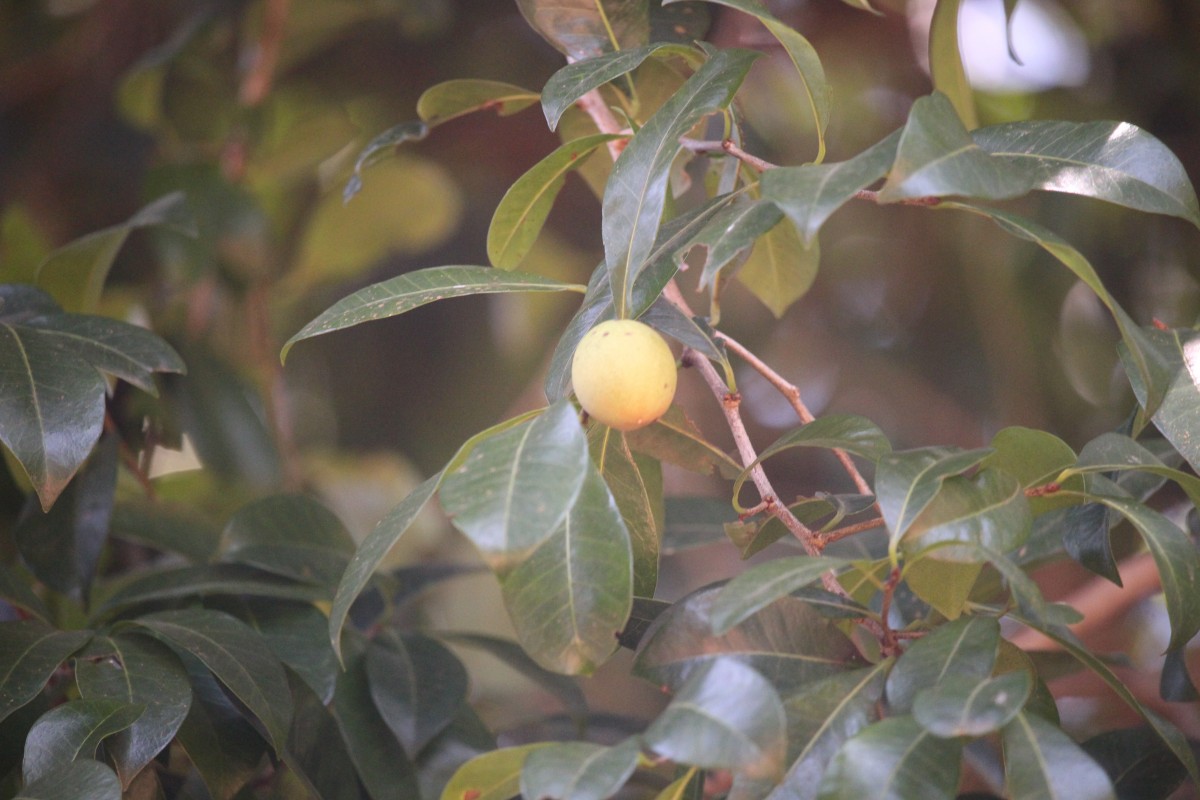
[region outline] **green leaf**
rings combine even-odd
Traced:
[[[112,770],[97,761],[83,760],[68,764],[23,787],[13,800],[78,800],[85,797],[89,800],[120,800],[122,796],[120,782]]]
[[[706,258],[697,284],[702,288],[714,285],[722,268],[733,263],[740,254],[755,247],[760,238],[769,234],[781,223],[782,213],[773,203],[740,196],[711,217],[707,222],[686,245],[688,250],[697,247],[705,248]],[[784,258],[782,250],[787,241],[777,236],[763,257],[769,259],[774,255]],[[786,273],[779,276],[779,280],[786,280]],[[680,250],[681,257],[686,251]]]
[[[1026,541],[1032,529],[1032,514],[1022,486],[1014,476],[1000,470],[984,469],[972,477],[952,476],[943,480],[941,488],[913,523],[902,539],[901,546],[908,556],[927,551],[929,557],[937,560],[976,563],[978,556],[972,549],[955,547],[950,543],[973,543],[1001,553],[1013,552]]]
[[[89,631],[58,631],[42,623],[31,620],[0,623],[0,639],[6,645],[0,652],[0,721],[33,700],[41,691],[53,674],[64,661],[88,642],[93,634]]]
[[[653,800],[695,800],[701,790],[701,783],[697,779],[705,773],[699,772],[693,766],[659,793]]]
[[[773,560],[753,567],[738,575],[723,587],[713,603],[710,612],[714,634],[721,635],[776,600],[817,581],[826,573],[837,569],[848,563],[842,559],[812,556],[793,556]]]
[[[631,140],[614,165],[604,196],[602,229],[606,263],[618,318],[627,318],[632,304],[632,288],[653,249],[665,205],[671,165],[680,148],[678,140],[706,115],[727,107],[758,54],[737,50],[723,50],[718,52],[688,79],[684,84],[646,123]]]
[[[588,432],[592,456],[617,505],[629,537],[633,561],[633,595],[647,597],[653,596],[657,581],[661,538],[664,522],[662,465],[656,460],[634,455],[629,447],[624,433],[604,426],[595,426]]]
[[[556,198],[565,184],[566,175],[581,166],[592,152],[607,142],[622,138],[617,134],[597,134],[566,142],[517,179],[506,192],[493,214],[487,237],[488,258],[493,266],[505,270],[511,270],[521,263],[532,247],[544,225]]]
[[[1115,433],[1104,433],[1087,443],[1081,451],[1075,464],[1066,466],[1063,471],[1064,476],[1133,471],[1151,474],[1176,482],[1194,505],[1200,506],[1200,479],[1193,475],[1168,466],[1157,456],[1141,444],[1127,436]]]
[[[1082,742],[1080,747],[1103,768],[1113,782],[1117,797],[1133,800],[1139,796],[1168,798],[1187,777],[1187,771],[1176,757],[1150,729],[1142,727],[1107,731]]]
[[[962,744],[958,740],[939,738],[926,731],[910,715],[885,719],[866,728],[848,740],[832,760],[820,784],[818,799],[823,800],[891,800],[954,798],[959,780]]]
[[[411,525],[426,506],[441,482],[444,472],[440,472],[419,485],[372,530],[362,542],[348,564],[335,593],[329,616],[329,638],[338,659],[342,660],[341,638],[343,628],[352,605],[369,581],[375,570],[399,538]]]
[[[730,769],[754,778],[774,778],[782,772],[786,749],[786,720],[779,696],[769,682],[755,670],[733,659],[717,658],[693,671],[667,707],[649,726],[642,737],[645,744],[659,755],[677,763],[715,769]]]
[[[84,700],[110,700],[145,709],[125,730],[116,733],[106,744],[106,750],[115,763],[123,785],[128,787],[139,771],[153,760],[172,741],[187,715],[192,701],[192,690],[184,666],[169,648],[147,637],[126,635],[96,639],[88,650],[92,657],[75,659],[76,680]]]
[[[572,717],[582,721],[589,713],[585,697],[575,679],[546,670],[538,664],[519,646],[511,641],[482,634],[464,633],[439,633],[437,637],[448,642],[483,650],[525,676],[541,689],[555,696]]]
[[[604,800],[614,795],[626,782],[638,766],[640,751],[637,739],[630,738],[612,748],[585,742],[563,742],[532,751],[527,755],[521,772],[520,789],[522,796],[542,800]]]
[[[396,634],[385,632],[368,644],[365,661],[371,696],[380,715],[407,753],[416,755],[452,722],[465,702],[468,685],[467,671],[457,657],[438,641],[417,633]]]
[[[834,675],[809,685],[784,700],[789,746],[788,759],[791,765],[779,787],[768,796],[768,800],[813,800],[816,796],[821,777],[830,761],[846,741],[878,719],[885,678],[890,662],[885,660],[871,667]]]
[[[895,158],[900,135],[898,130],[847,161],[833,164],[812,164],[795,167],[784,167],[768,170],[761,177],[762,196],[776,205],[785,213],[798,230],[805,245],[815,241],[818,232],[827,219],[860,191],[884,177]]]
[[[420,141],[428,135],[429,127],[423,121],[417,120],[399,124],[379,134],[368,143],[360,153],[354,166],[352,174],[343,190],[343,202],[348,203],[362,188],[362,171],[371,164],[377,162],[405,141]]]
[[[95,758],[97,749],[102,741],[113,734],[126,730],[141,716],[145,708],[142,704],[132,705],[118,700],[99,699],[95,700],[73,700],[56,707],[42,716],[29,732],[26,739],[22,770],[23,780],[33,782],[58,771],[74,761]]]
[[[704,475],[719,474],[726,477],[734,477],[742,471],[742,466],[724,451],[704,438],[703,434],[679,407],[673,406],[660,419],[650,425],[626,434],[628,443],[634,452],[644,453],[664,462]]]
[[[948,561],[935,559],[940,550],[931,549],[907,561],[903,570],[904,584],[922,601],[928,604],[948,620],[958,619],[964,611],[983,569],[983,563],[972,561]]]
[[[278,749],[285,743],[291,714],[291,700],[282,666],[256,633],[238,620],[224,613],[202,609],[161,612],[140,617],[130,623],[146,630],[156,637],[195,656],[229,689],[264,726],[269,741]]]
[[[419,118],[431,128],[456,117],[479,110],[494,110],[501,116],[507,116],[518,112],[540,100],[538,93],[510,84],[496,81],[475,79],[455,79],[436,84],[425,90],[418,100],[416,108]]]
[[[993,157],[976,144],[945,95],[935,93],[916,100],[900,136],[895,159],[886,182],[879,192],[880,202],[896,202],[905,199],[957,195],[995,200],[1021,196],[1034,188],[1035,180],[1029,168]],[[948,4],[946,0],[940,0],[939,9]]]
[[[522,769],[528,756],[540,748],[547,747],[549,743],[537,743],[520,746],[504,748],[477,756],[458,769],[442,791],[441,800],[462,800],[467,797],[476,800],[509,800],[519,793]]]
[[[24,573],[20,574],[4,564],[0,564],[0,598],[6,603],[27,613],[29,617],[34,617],[43,622],[47,622],[51,617],[51,612],[44,602],[32,589],[30,580]]]
[[[815,239],[806,245],[789,219],[784,219],[758,239],[748,258],[737,274],[738,280],[773,312],[776,318],[781,317],[789,307],[808,292],[814,282],[820,262],[819,242]]]
[[[357,770],[343,740],[335,718],[326,704],[295,676],[289,676],[295,711],[289,735],[286,758],[287,767],[302,777],[312,787],[308,794],[326,800],[361,800],[362,796]]]
[[[1082,123],[1055,121],[1020,121],[982,128],[972,132],[973,141],[992,155],[1034,174],[1035,188],[1088,196],[1133,209],[1179,217],[1200,226],[1200,205],[1186,171],[1175,155],[1158,139],[1130,123],[1109,121]]]
[[[183,192],[174,192],[158,199],[143,208],[123,223],[86,235],[54,251],[38,266],[36,283],[54,297],[66,310],[71,312],[94,311],[98,306],[103,287],[115,258],[131,232],[138,229],[152,227],[167,227],[191,236],[197,235],[195,223],[187,209]]]
[[[1070,798],[1074,800],[1116,800],[1112,784],[1102,768],[1059,728],[1034,714],[1019,713],[1002,731],[1007,796],[1020,800],[1028,798]]]
[[[632,601],[633,566],[630,539],[619,510],[599,472],[590,462],[582,485],[564,523],[502,579],[503,597],[518,637],[526,651],[544,668],[567,674],[591,674],[618,646],[616,636],[628,617]]]
[[[1063,470],[1075,464],[1077,458],[1072,448],[1059,438],[1047,432],[1018,426],[1001,429],[993,438],[989,445],[993,451],[981,464],[982,469],[995,469],[1003,471],[1017,478],[1023,488],[1042,486],[1058,479]],[[1045,511],[1063,505],[1062,500],[1051,495],[1030,498],[1030,507],[1035,516]]]
[[[983,680],[973,677],[948,675],[935,686],[921,691],[915,696],[912,711],[914,717],[927,731],[944,738],[982,736],[1000,729],[1022,710],[1032,690],[1033,682],[1028,672],[1020,670]]]
[[[581,61],[607,52],[642,46],[648,43],[649,19],[645,0],[517,0],[518,7],[532,28],[572,61]]]
[[[694,65],[700,61],[700,53],[692,47],[676,44],[659,43],[616,51],[568,64],[552,75],[543,88],[541,99],[544,114],[550,130],[555,130],[564,113],[584,94],[634,70],[651,56],[664,57],[680,56]]]
[[[281,602],[269,599],[240,598],[229,606],[236,609],[235,615],[256,631],[279,660],[293,671],[315,692],[321,702],[327,703],[332,696],[340,665],[327,637],[328,621],[322,611],[312,604]]]
[[[296,342],[371,321],[392,317],[438,300],[476,294],[518,292],[584,291],[584,287],[532,274],[501,271],[486,267],[468,266],[443,266],[413,271],[364,288],[342,299],[306,325],[285,343],[281,352],[281,361],[286,359],[289,350]]]
[[[678,687],[691,671],[715,658],[733,657],[752,667],[767,678],[785,695],[802,686],[848,668],[860,665],[856,649],[838,628],[806,602],[793,597],[784,597],[753,615],[721,636],[713,634],[712,607],[722,588],[706,587],[690,594],[659,614],[642,638],[633,667],[634,674],[668,687]]]
[[[238,708],[231,701],[215,678],[204,669],[190,673],[194,692],[192,704],[176,739],[200,775],[214,800],[231,800],[260,770],[265,748],[263,739]]]
[[[913,450],[889,453],[878,460],[875,488],[880,509],[889,529],[893,552],[897,544],[942,488],[947,478],[960,474],[982,462],[991,452],[986,449],[964,451],[940,446]]]
[[[323,588],[301,583],[240,564],[216,564],[162,569],[143,573],[106,598],[94,614],[95,619],[108,618],[123,610],[136,605],[174,599],[213,595],[245,595],[302,601],[328,600],[328,591]]]
[[[961,0],[938,0],[935,6],[929,33],[929,66],[934,89],[948,98],[956,115],[967,128],[976,128],[979,124],[971,88],[963,65],[959,37],[959,21]]]
[[[331,586],[337,583],[355,549],[354,541],[338,518],[317,500],[301,495],[273,495],[253,502],[239,509],[228,522],[222,537],[222,561],[246,564],[268,572],[297,580]]]
[[[964,616],[955,621],[944,624],[912,643],[896,663],[887,680],[887,695],[890,708],[899,713],[909,713],[919,692],[924,689],[939,686],[946,678],[984,680],[990,676],[995,663],[1000,637],[999,623],[992,617]]]
[[[1200,466],[1200,446],[1192,434],[1200,424],[1200,333],[1178,330],[1165,331],[1137,329],[1142,357],[1127,340],[1120,356],[1139,404],[1147,411],[1155,425],[1195,470]],[[1156,366],[1148,375],[1141,368],[1144,361]]]
[[[502,573],[521,561],[561,526],[580,492],[589,464],[586,438],[572,405],[562,400],[536,418],[482,440],[465,458],[461,466],[445,475],[439,498],[455,526],[466,534],[494,570]]]

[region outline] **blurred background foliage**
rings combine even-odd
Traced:
[[[190,373],[171,382],[148,435],[184,454],[159,450],[157,491],[217,525],[246,500],[280,488],[316,491],[360,536],[473,432],[542,401],[540,375],[574,301],[560,296],[469,297],[306,343],[280,368],[279,344],[330,303],[365,284],[427,265],[485,263],[488,220],[508,185],[559,143],[535,106],[505,119],[486,112],[454,121],[365,172],[364,190],[346,206],[341,193],[359,151],[377,132],[410,118],[425,87],[465,76],[507,81],[536,91],[563,62],[509,3],[493,0],[10,0],[0,3],[0,277],[20,281],[48,250],[75,237],[122,222],[152,199],[182,189],[201,233],[194,239],[169,231],[135,233],[118,257],[102,299],[105,314],[149,323],[180,349]],[[755,297],[734,287],[723,298],[722,326],[799,385],[814,411],[860,413],[878,422],[898,447],[930,443],[978,446],[1007,424],[1053,430],[1074,446],[1120,424],[1133,406],[1115,358],[1116,331],[1096,300],[1041,251],[976,218],[863,203],[840,212],[823,231],[821,269],[812,289],[778,320]],[[1021,0],[1014,22],[1015,63],[1006,50],[1002,0],[966,0],[960,36],[985,124],[1024,118],[1130,121],[1162,139],[1200,182],[1200,4],[1179,0]],[[877,0],[878,16],[830,0],[771,0],[775,14],[807,35],[821,55],[834,92],[829,161],[844,160],[901,126],[912,100],[930,91],[922,56],[931,0]],[[1038,195],[1012,204],[1077,245],[1136,320],[1190,326],[1200,310],[1200,247],[1182,219],[1134,214],[1073,197]],[[802,164],[816,153],[812,128],[786,58],[750,17],[712,7],[709,39],[767,50],[743,92],[751,152],[780,164]],[[584,283],[601,256],[598,202],[583,180],[571,178],[524,269]],[[792,420],[783,402],[748,372],[740,378],[755,440],[769,442]],[[835,461],[782,456],[775,468],[783,493],[843,489]],[[427,605],[430,618],[488,630],[502,623],[477,595],[454,590],[469,599]],[[426,558],[455,539],[434,520],[402,542],[396,561]],[[667,600],[706,572],[726,576],[732,554],[722,551],[717,570],[694,558],[662,575]],[[681,400],[706,430],[719,434],[719,411],[686,376]],[[668,491],[696,494],[708,488],[671,473]],[[7,521],[19,512],[19,494],[5,491]],[[152,402],[132,393],[114,404]],[[495,592],[487,576],[478,592]]]

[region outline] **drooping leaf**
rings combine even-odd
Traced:
[[[393,317],[437,300],[476,294],[518,292],[584,291],[585,287],[541,276],[474,266],[443,266],[414,271],[368,286],[342,299],[306,325],[285,343],[281,352],[281,360],[285,359],[291,347],[299,341],[371,321]]]
[[[1111,782],[1103,769],[1060,729],[1036,715],[1022,712],[1003,728],[1002,736],[1007,794],[1016,800],[1028,798],[1069,798],[1081,800],[1115,800],[1116,796]]]
[[[984,680],[989,676],[995,663],[1000,634],[998,621],[990,617],[964,616],[955,621],[944,624],[912,643],[896,663],[887,679],[887,695],[890,708],[899,713],[909,712],[918,693],[924,689],[937,686],[948,677]]]
[[[624,433],[604,426],[594,426],[588,434],[593,459],[616,503],[628,533],[633,559],[633,595],[646,597],[653,596],[657,581],[664,517],[662,473],[661,465],[657,460],[636,456],[630,450]]]
[[[539,235],[558,195],[565,184],[566,175],[581,166],[590,154],[599,147],[621,137],[616,134],[596,134],[567,142],[545,157],[510,186],[494,212],[488,232],[487,243],[488,259],[494,267],[511,271],[523,261]]]
[[[399,124],[377,135],[366,145],[357,158],[351,176],[343,190],[342,202],[347,203],[363,188],[362,172],[367,166],[380,160],[388,153],[392,152],[401,144],[407,141],[418,141],[425,138],[430,128],[422,121],[416,120]]]
[[[94,759],[100,743],[109,736],[127,729],[143,712],[145,706],[129,704],[115,699],[73,700],[55,707],[40,718],[26,737],[22,771],[24,782],[31,783],[56,772],[77,760]]]
[[[444,473],[439,472],[419,485],[376,526],[362,542],[349,562],[336,590],[329,615],[329,638],[335,653],[342,660],[341,640],[342,630],[352,605],[369,581],[376,568],[399,538],[411,525],[426,506],[438,487]]]
[[[629,535],[615,502],[598,470],[588,461],[589,468],[574,503],[561,526],[502,579],[504,601],[523,647],[544,668],[567,674],[589,674],[617,648],[617,635],[627,619],[632,601],[633,564]]]
[[[955,796],[959,780],[962,745],[959,740],[939,738],[925,730],[910,716],[896,716],[869,725],[847,741],[831,761],[820,784],[818,800],[883,800],[887,798],[921,798],[925,800],[951,799]]]
[[[64,661],[88,642],[93,634],[89,631],[58,631],[38,621],[0,622],[0,638],[6,645],[0,652],[0,721],[34,699],[41,691],[55,671]]]
[[[477,756],[458,769],[442,791],[441,800],[462,800],[467,797],[476,800],[509,800],[520,792],[521,773],[527,757],[533,752],[550,745],[544,742],[520,746],[504,748]]]
[[[433,639],[417,633],[398,634],[384,633],[367,645],[365,661],[371,696],[380,715],[407,753],[416,755],[454,720],[466,699],[468,678],[464,666],[445,646]]]
[[[813,239],[806,246],[789,219],[782,219],[765,234],[759,237],[746,261],[737,274],[738,280],[778,317],[809,291],[816,277],[820,259],[819,240]]]
[[[1036,181],[1029,168],[993,157],[974,142],[950,101],[944,94],[936,93],[915,100],[897,145],[896,157],[885,183],[879,192],[880,202],[894,202],[911,198],[961,196],[997,200],[1023,195],[1034,187]],[[958,0],[939,0],[938,8],[957,4]]]
[[[716,658],[695,669],[679,689],[669,705],[649,726],[641,738],[656,753],[677,763],[717,769],[730,769],[754,778],[777,777],[782,772],[786,749],[786,722],[781,701],[773,686],[758,672],[733,658]]]
[[[841,559],[809,556],[793,556],[773,560],[746,570],[725,585],[715,599],[710,610],[713,631],[720,636],[772,602],[819,580],[822,575],[848,563]]]
[[[1143,350],[1142,357],[1127,340],[1121,356],[1139,404],[1147,411],[1156,426],[1195,470],[1200,463],[1200,447],[1192,434],[1200,422],[1200,333],[1178,330],[1165,331],[1138,329],[1139,339],[1137,343]],[[1147,374],[1141,370],[1144,361],[1157,367]]]
[[[947,97],[952,105],[953,111],[967,128],[972,129],[978,127],[978,119],[971,88],[963,64],[959,38],[959,21],[961,0],[937,0],[931,21],[929,35],[929,66],[934,89]]]
[[[1113,782],[1117,797],[1123,800],[1134,800],[1138,797],[1169,797],[1187,777],[1187,771],[1177,758],[1151,729],[1142,727],[1106,731],[1081,743],[1080,747],[1103,768]]]
[[[730,374],[732,370],[724,350],[715,340],[712,328],[701,317],[689,317],[680,308],[661,296],[639,319],[657,330],[665,336],[673,339],[722,367],[725,374]]]
[[[307,496],[279,494],[260,499],[240,508],[229,521],[222,536],[222,561],[251,565],[268,572],[299,580],[329,586],[336,584],[354,551],[354,541],[338,518],[321,503]]]
[[[653,249],[665,205],[670,167],[680,147],[678,140],[703,117],[726,107],[758,54],[737,50],[721,50],[709,59],[646,123],[630,141],[614,165],[604,196],[602,229],[606,261],[617,317],[627,318],[632,301],[632,288]]]
[[[986,449],[963,451],[955,449],[933,447],[900,452],[893,452],[883,456],[878,461],[875,488],[880,509],[889,529],[893,549],[941,489],[944,481],[977,465],[991,452]]]
[[[479,442],[458,468],[447,473],[440,492],[440,502],[455,525],[466,534],[494,570],[502,572],[513,567],[560,528],[580,492],[589,464],[586,437],[571,403],[561,400],[536,418]]]
[[[187,715],[192,701],[192,691],[185,668],[169,648],[148,637],[127,635],[119,635],[94,641],[89,650],[93,657],[76,659],[76,680],[84,700],[110,700],[145,709],[126,729],[118,732],[106,743],[106,749],[115,762],[123,785],[128,786],[139,771],[148,764],[171,742]]]
[[[1133,209],[1181,217],[1200,227],[1200,204],[1185,169],[1176,156],[1159,140],[1136,126],[1126,122],[1095,122],[1083,123],[1037,120],[1029,120],[986,127],[971,132],[975,143],[994,156],[1014,164],[1031,165],[1036,188],[1092,197]]]
[[[1028,671],[1018,670],[988,679],[955,675],[947,676],[935,686],[918,692],[913,703],[912,714],[922,727],[934,734],[945,738],[982,736],[1000,729],[1022,710],[1032,690],[1033,682]]]
[[[291,701],[283,668],[261,639],[243,623],[224,613],[203,609],[188,609],[155,613],[137,618],[133,623],[160,639],[190,653],[206,666],[250,711],[264,726],[269,740],[277,749],[285,744],[291,713]]]
[[[511,115],[539,101],[540,94],[521,87],[497,81],[474,79],[454,79],[435,84],[424,91],[418,100],[416,108],[419,117],[427,126],[432,127],[464,114],[479,110],[494,110],[501,116]]]
[[[13,800],[77,800],[83,796],[91,800],[120,800],[122,796],[120,781],[110,768],[97,761],[81,760],[66,765],[21,788]]]
[[[614,795],[626,782],[638,765],[640,750],[638,740],[631,738],[615,746],[610,747],[584,742],[565,742],[534,750],[527,755],[521,772],[520,787],[522,796],[550,800],[604,800]]]
[[[769,170],[763,174],[761,181],[763,198],[774,203],[786,214],[798,230],[806,246],[814,241],[821,227],[827,219],[860,191],[883,177],[895,159],[901,132],[897,131],[847,161],[831,164],[812,164],[795,167],[782,167]]]

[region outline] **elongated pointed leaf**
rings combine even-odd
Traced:
[[[1134,125],[1124,122],[1096,122],[1024,121],[991,126],[973,131],[972,138],[983,149],[1002,160],[1030,169],[1035,177],[1035,188],[1088,196],[1134,209],[1180,217],[1200,227],[1200,205],[1186,171],[1175,155],[1156,138]]]
[[[910,645],[888,676],[887,691],[889,706],[894,710],[901,713],[910,711],[917,694],[924,689],[937,686],[947,677],[985,679],[990,675],[995,662],[1000,637],[999,624],[994,618],[964,616],[953,622],[944,624]]]
[[[909,715],[885,719],[866,728],[848,740],[831,761],[820,785],[819,800],[883,800],[887,798],[921,798],[925,800],[949,799],[954,798],[959,780],[962,744],[957,740],[939,738],[925,730]]]
[[[147,637],[126,635],[95,641],[89,650],[96,653],[111,653],[103,658],[78,659],[76,663],[76,679],[84,700],[111,700],[145,709],[125,730],[112,737],[105,747],[116,764],[123,785],[128,786],[135,776],[171,742],[187,715],[192,701],[192,691],[186,671],[178,658],[165,646]]]
[[[443,790],[440,800],[462,800],[467,797],[476,800],[508,800],[518,794],[523,766],[528,756],[539,749],[549,746],[547,742],[499,749],[473,758],[457,770]]]
[[[366,145],[357,158],[352,174],[343,190],[343,202],[348,203],[362,188],[362,172],[367,166],[380,160],[402,143],[409,141],[419,141],[428,134],[429,128],[423,121],[417,120],[403,123],[392,127],[379,134]]]
[[[1192,434],[1200,423],[1200,334],[1181,330],[1163,331],[1138,329],[1139,339],[1145,353],[1143,359],[1127,341],[1121,356],[1138,402],[1146,409],[1157,427],[1195,470],[1200,464],[1200,445]],[[1162,367],[1147,374],[1140,369],[1143,360]],[[1159,405],[1154,405],[1156,397],[1160,399]]]
[[[414,271],[364,288],[342,299],[309,323],[286,342],[281,352],[281,359],[286,359],[289,350],[296,342],[363,323],[395,316],[435,301],[455,297],[477,294],[516,292],[584,291],[584,287],[541,276],[517,272],[507,272],[479,266],[443,266]]]
[[[51,314],[29,320],[28,324],[41,330],[63,349],[76,353],[100,371],[122,379],[152,395],[159,394],[151,374],[158,372],[184,373],[186,369],[183,360],[169,344],[156,334],[142,327],[104,317],[76,314]]]
[[[201,609],[191,609],[156,613],[140,617],[134,623],[160,639],[195,655],[237,697],[264,726],[269,741],[277,748],[283,748],[291,715],[291,700],[283,667],[258,636],[243,623],[224,613]]]
[[[0,623],[0,640],[6,644],[0,651],[0,721],[35,698],[58,667],[70,656],[86,644],[92,636],[90,631],[58,631],[40,622],[26,620]]]
[[[814,241],[821,227],[827,219],[860,191],[883,177],[895,159],[900,135],[898,130],[847,161],[833,164],[818,164],[772,169],[763,174],[761,182],[763,197],[777,205],[794,224],[806,245]]]
[[[614,165],[604,196],[602,229],[606,263],[618,318],[626,317],[632,301],[631,290],[654,245],[665,205],[670,167],[680,147],[678,140],[703,117],[726,107],[758,54],[737,50],[721,50],[705,63],[646,123],[631,140]]]
[[[737,576],[723,587],[713,603],[710,613],[713,631],[719,635],[724,633],[776,600],[817,581],[824,574],[848,564],[842,559],[808,556],[794,556],[774,560],[751,568]]]
[[[971,88],[964,68],[959,39],[959,23],[961,0],[937,0],[930,26],[929,37],[929,66],[934,89],[948,98],[955,113],[966,127],[972,129],[978,126],[978,119]]]
[[[952,675],[943,680],[936,686],[919,692],[914,701],[912,710],[915,719],[929,732],[945,738],[982,736],[1000,729],[1021,711],[1032,690],[1033,682],[1028,671],[1019,670],[983,680],[977,678]]]
[[[640,750],[637,739],[629,739],[613,747],[609,747],[583,742],[569,742],[556,744],[530,752],[526,758],[521,773],[520,788],[523,797],[534,797],[544,800],[604,800],[614,795],[626,782],[638,765]]]
[[[431,127],[467,113],[479,110],[494,110],[501,116],[511,115],[539,101],[540,97],[538,93],[514,85],[496,81],[475,79],[455,79],[436,84],[425,90],[417,102],[417,112],[422,122]]]
[[[376,638],[367,647],[365,662],[371,696],[383,720],[409,754],[417,754],[453,721],[466,699],[468,678],[465,667],[444,645],[426,636],[412,633],[402,635],[386,634]]]
[[[265,571],[302,581],[331,586],[337,583],[354,551],[354,541],[336,515],[314,499],[300,495],[274,495],[253,502],[239,509],[229,521],[222,536],[222,560],[254,566]]]
[[[29,732],[26,738],[22,770],[23,779],[27,782],[34,782],[63,768],[75,761],[95,758],[97,748],[104,739],[120,731],[126,730],[143,713],[144,705],[133,705],[114,699],[74,700],[56,707],[42,716]]]
[[[991,452],[986,449],[963,451],[947,448],[923,448],[916,450],[889,453],[879,459],[875,487],[880,509],[889,529],[893,548],[934,499],[947,478],[961,473],[979,464]]]
[[[96,761],[83,760],[68,764],[26,785],[15,795],[14,800],[77,800],[83,796],[91,800],[119,800],[122,796],[120,781],[110,768]]]
[[[320,702],[328,703],[333,693],[340,666],[327,636],[328,620],[323,612],[312,603],[290,603],[258,598],[239,598],[229,606],[236,611],[236,616],[258,633],[280,662],[291,669],[317,696]]]
[[[622,137],[615,134],[596,134],[567,142],[552,152],[514,182],[507,191],[495,211],[488,231],[487,244],[488,258],[493,266],[505,270],[512,270],[523,261],[539,235],[558,195],[565,184],[566,175],[581,166],[594,150],[608,142]]]
[[[758,238],[749,256],[738,273],[738,280],[772,311],[777,318],[782,316],[788,308],[807,293],[815,280],[820,260],[819,240],[813,239],[806,246],[789,219],[782,219],[765,234]]]
[[[1019,713],[1003,730],[1003,744],[1007,795],[1017,800],[1061,798],[1075,800],[1115,800],[1116,796],[1111,782],[1101,767],[1077,744],[1058,728],[1035,714]]]
[[[1088,442],[1079,453],[1077,463],[1064,469],[1064,475],[1134,471],[1147,473],[1174,481],[1194,505],[1200,506],[1200,479],[1194,475],[1168,466],[1156,455],[1141,444],[1126,435],[1114,433],[1105,433]]]
[[[633,595],[644,597],[652,597],[656,585],[664,519],[662,469],[659,461],[646,457],[637,457],[630,450],[624,433],[602,426],[595,426],[589,433],[592,456],[617,505],[629,537],[633,561]]]
[[[776,777],[781,773],[786,750],[786,722],[781,701],[769,682],[753,669],[733,659],[718,658],[693,671],[671,702],[643,734],[644,743],[657,753],[678,763],[710,768],[735,770],[752,778]]]
[[[699,281],[700,288],[712,286],[716,281],[722,268],[734,262],[740,254],[753,248],[760,239],[780,223],[782,212],[772,202],[739,198],[728,205],[715,215],[708,222],[688,243],[688,248],[703,247],[706,251],[706,257]]]

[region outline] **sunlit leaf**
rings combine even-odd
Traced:
[[[937,0],[931,21],[929,35],[929,66],[934,89],[942,93],[949,99],[956,114],[967,128],[976,128],[979,124],[971,88],[963,64],[959,38],[959,23],[961,0]]]
[[[540,94],[514,85],[496,81],[476,79],[455,79],[436,84],[425,90],[417,102],[417,114],[423,122],[431,127],[467,113],[479,110],[494,110],[501,116],[511,115],[539,101]]]
[[[97,749],[104,739],[128,728],[144,711],[143,704],[132,705],[116,699],[98,699],[94,700],[73,700],[56,707],[42,716],[26,736],[22,772],[25,782],[33,782],[58,771],[75,761],[95,758]]]
[[[738,575],[723,587],[713,603],[710,611],[714,634],[721,635],[776,600],[819,580],[821,576],[847,564],[843,559],[809,556],[793,556],[773,560],[753,567]]]
[[[1000,634],[998,621],[990,617],[964,616],[953,622],[944,624],[912,643],[896,663],[887,680],[887,694],[889,706],[897,712],[909,712],[918,693],[924,689],[937,686],[946,678],[972,678],[980,681],[990,676],[995,663]]]
[[[935,686],[918,692],[914,700],[912,712],[916,720],[928,731],[940,737],[977,737],[999,730],[1021,711],[1032,690],[1033,681],[1027,671],[1020,670],[987,679],[954,675],[947,676]]]
[[[1029,798],[1069,798],[1081,800],[1116,800],[1112,784],[1102,768],[1060,729],[1035,714],[1020,713],[1002,730],[1007,795],[1017,800]]]
[[[477,756],[458,769],[442,791],[441,800],[463,800],[468,797],[474,800],[509,800],[519,793],[522,769],[529,754],[550,744],[537,743],[522,746],[505,748]]]
[[[819,800],[883,800],[887,798],[921,798],[925,800],[951,799],[955,796],[959,780],[962,745],[959,740],[939,738],[925,730],[910,716],[898,716],[885,719],[867,727],[848,740],[831,761],[820,784]]]
[[[737,274],[738,280],[772,311],[776,317],[781,317],[788,308],[807,293],[815,280],[820,260],[819,240],[813,239],[806,246],[789,219],[783,219],[766,233],[758,238],[749,256]]]
[[[88,642],[93,634],[89,631],[58,631],[40,622],[27,620],[0,623],[0,638],[6,645],[0,652],[0,721],[37,697],[53,674],[64,661]]]
[[[611,748],[586,742],[570,742],[558,743],[531,752],[527,755],[521,772],[520,789],[523,797],[534,797],[545,800],[604,800],[614,795],[630,777],[638,765],[640,750],[637,739],[629,739]]]

